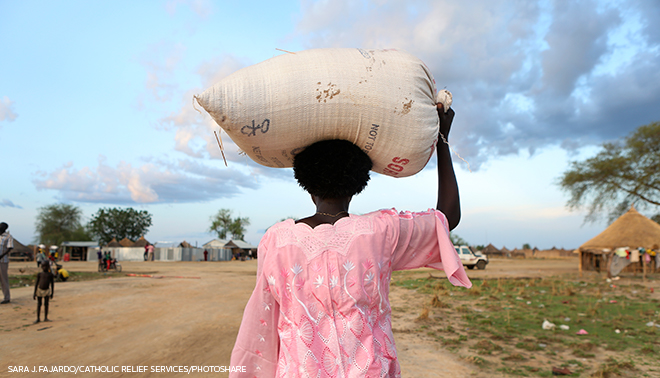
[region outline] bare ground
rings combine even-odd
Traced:
[[[33,324],[37,302],[32,299],[33,287],[13,288],[11,304],[0,306],[0,376],[33,376],[38,374],[10,373],[10,367],[26,366],[31,370],[39,366],[197,366],[204,365],[227,366],[241,319],[244,306],[254,286],[257,261],[233,262],[123,262],[124,273],[152,274],[166,277],[154,278],[124,276],[91,281],[57,283],[49,314],[52,322]],[[413,332],[418,310],[392,319],[403,374],[407,377],[485,377],[478,368],[420,334]],[[493,260],[485,271],[469,270],[470,278],[537,277],[577,272],[577,260]],[[391,299],[393,307],[421,308],[425,299],[410,290],[392,286]],[[96,264],[92,262],[66,262],[64,267],[71,271],[96,271]],[[11,263],[10,274],[19,274],[19,269],[36,272],[34,263]],[[149,375],[134,372],[102,375],[139,377]],[[420,269],[415,273],[423,277],[428,276],[430,270]],[[212,374],[221,378],[227,373]]]

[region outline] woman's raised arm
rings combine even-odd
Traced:
[[[438,199],[436,208],[444,213],[447,218],[450,230],[454,229],[460,222],[461,215],[459,194],[458,187],[452,163],[450,150],[448,144],[444,142],[447,141],[455,113],[450,107],[445,114],[442,104],[438,104],[438,112],[440,123],[439,140],[437,144],[438,191]]]

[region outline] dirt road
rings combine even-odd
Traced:
[[[52,322],[33,324],[37,302],[32,299],[33,287],[12,288],[12,303],[0,307],[0,376],[26,377],[40,375],[28,373],[10,373],[20,365],[31,370],[40,366],[107,366],[128,367],[148,366],[148,372],[155,366],[228,366],[231,352],[241,319],[244,306],[254,286],[257,262],[123,262],[124,273],[153,274],[171,277],[181,276],[198,278],[152,278],[124,276],[91,281],[57,283],[50,311]],[[470,367],[457,360],[455,356],[403,334],[396,337],[404,377],[444,377],[469,375]],[[471,270],[467,273],[473,278],[518,277],[538,277],[577,271],[577,259],[563,260],[493,260],[485,271]],[[96,264],[92,262],[66,262],[65,267],[71,271],[96,271]],[[103,377],[120,376],[140,377],[150,375],[144,372],[102,373]],[[392,305],[396,306],[406,288],[392,287]],[[33,271],[33,263],[11,263],[10,274],[18,274],[18,269],[27,267]],[[406,318],[394,320],[393,328],[406,328]],[[425,277],[432,270],[422,269],[415,273]],[[227,373],[219,373],[212,376],[223,377]],[[96,374],[82,374],[90,377]]]

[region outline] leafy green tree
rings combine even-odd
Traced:
[[[468,245],[468,242],[461,237],[457,234],[453,233],[450,233],[450,239],[452,243],[453,244],[457,246],[462,245]]]
[[[244,239],[244,235],[246,231],[246,226],[249,226],[250,224],[249,218],[246,217],[244,218],[239,217],[234,219],[230,225],[229,230],[232,235],[232,239],[242,240]]]
[[[656,122],[638,128],[622,141],[603,144],[602,149],[597,155],[584,161],[573,161],[569,169],[561,176],[558,184],[562,190],[571,194],[567,205],[570,210],[585,208],[589,211],[584,221],[595,221],[603,211],[607,211],[611,222],[633,205],[640,209],[660,206],[660,122]]]
[[[522,249],[532,249],[530,244],[528,243],[526,243],[522,245]]]
[[[233,239],[237,239],[242,240],[246,231],[246,226],[251,225],[248,217],[239,217],[232,219],[232,211],[228,209],[220,209],[215,216],[210,217],[211,225],[208,231],[217,234],[219,239],[227,239],[227,234],[231,234]]]
[[[227,209],[220,209],[215,216],[210,217],[211,225],[208,231],[212,233],[216,233],[219,239],[226,239],[227,233],[229,232],[229,228],[232,222],[231,217],[231,210]]]
[[[114,238],[119,241],[125,238],[135,240],[147,233],[149,228],[152,224],[152,215],[148,212],[144,210],[139,211],[132,208],[102,208],[95,213],[87,226],[89,233],[97,237],[102,244],[106,244]]]
[[[80,208],[70,204],[55,204],[46,206],[40,208],[35,224],[35,228],[38,235],[36,242],[52,245],[59,245],[64,241],[88,241],[92,239],[86,232],[81,222],[82,212]]]

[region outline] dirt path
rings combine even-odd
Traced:
[[[57,283],[50,311],[51,322],[34,325],[36,304],[32,297],[33,287],[12,288],[12,303],[0,307],[0,348],[3,352],[0,367],[0,376],[33,376],[33,374],[9,373],[9,366],[26,366],[31,370],[36,366],[126,366],[197,366],[204,365],[227,366],[241,319],[244,306],[254,286],[256,262],[182,262],[170,263],[123,262],[124,272],[200,278],[165,278],[159,279],[125,276],[92,281]],[[449,377],[475,375],[471,368],[451,354],[405,331],[412,321],[404,316],[393,320],[402,369],[406,377]],[[471,278],[521,277],[546,276],[577,271],[577,260],[493,260],[485,271],[468,270]],[[69,262],[64,264],[69,271],[96,271],[95,262]],[[404,303],[408,290],[392,287],[392,306]],[[11,263],[10,274],[18,274],[18,268],[32,268],[32,264]],[[144,376],[148,373],[121,373],[102,376]],[[425,277],[431,270],[422,269],[414,273]],[[411,311],[410,318],[418,317],[418,311]],[[228,374],[213,374],[219,378]]]

